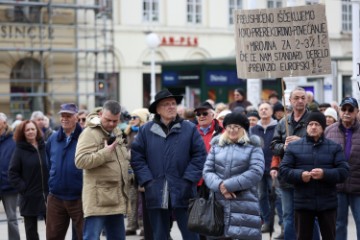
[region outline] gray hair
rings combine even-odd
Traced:
[[[302,92],[306,93],[305,89],[301,87],[297,87],[290,92],[290,96],[289,97],[291,98],[294,91],[304,91]]]
[[[42,111],[34,111],[31,116],[30,119],[30,120],[34,120],[38,118],[44,118],[44,115]]]
[[[121,107],[119,103],[117,101],[113,100],[109,100],[105,102],[103,106],[103,110],[107,110],[111,112],[111,114],[116,115],[120,113],[121,111]]]
[[[0,112],[0,120],[1,120],[5,122],[7,121],[7,117],[4,113]]]

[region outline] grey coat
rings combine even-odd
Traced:
[[[206,161],[203,172],[203,177],[207,186],[214,192],[216,198],[224,208],[224,223],[225,227],[224,232],[225,237],[229,237],[238,239],[261,239],[261,222],[257,186],[262,177],[264,170],[264,158],[262,148],[248,143],[225,143],[220,136],[215,138],[211,142],[212,146]],[[220,182],[224,182],[225,186],[228,191],[236,193],[236,199],[228,200],[224,198],[219,189]]]

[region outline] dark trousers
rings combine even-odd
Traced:
[[[143,218],[144,234],[144,239],[147,240],[153,240],[153,233],[150,222],[147,207],[146,209],[145,194],[143,192],[141,193],[142,203]]]
[[[24,222],[26,235],[26,239],[29,240],[39,240],[38,230],[37,225],[38,227],[38,217],[36,216],[24,216]]]
[[[297,240],[306,240],[313,239],[313,232],[315,217],[317,217],[320,229],[321,235],[323,240],[335,240],[336,228],[336,216],[337,214],[336,209],[332,209],[328,210],[320,211],[298,210],[295,210],[295,224],[297,236]]]
[[[76,230],[77,239],[83,239],[82,232],[83,234],[83,220],[82,203],[81,199],[67,201],[59,199],[49,193],[48,197],[47,218],[46,235],[46,239],[51,240],[60,240],[65,239],[66,234],[71,218]]]

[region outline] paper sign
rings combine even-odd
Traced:
[[[236,52],[237,74],[239,78],[276,78],[296,76],[324,75],[331,74],[331,63],[327,23],[325,13],[325,6],[320,4],[314,5],[271,9],[238,10],[234,10]]]

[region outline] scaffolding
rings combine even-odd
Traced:
[[[118,99],[118,87],[119,75],[116,71],[114,47],[113,0],[23,0],[11,1],[1,0],[0,5],[0,65],[0,111],[14,117],[18,112],[28,118],[32,111],[39,110],[50,114],[56,112],[60,104],[66,102],[74,102],[81,106],[89,108],[102,104],[105,99]]]

